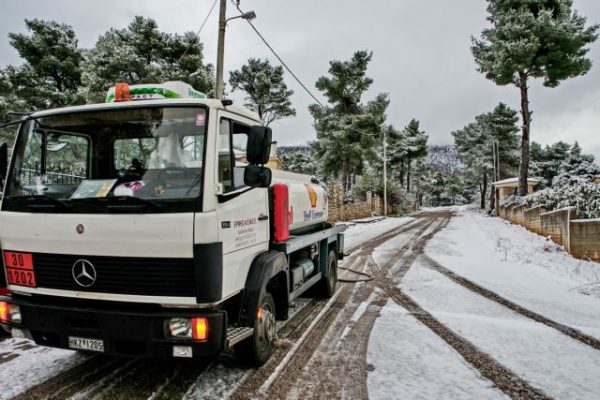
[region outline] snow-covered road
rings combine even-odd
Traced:
[[[237,364],[231,353],[203,362],[84,356],[68,351],[37,347],[22,339],[0,339],[0,398],[36,399],[40,398],[231,399],[267,398],[278,399],[366,398],[379,399],[470,399],[531,398],[584,399],[597,398],[600,391],[600,264],[574,259],[550,242],[511,224],[464,208],[430,209],[407,218],[391,218],[373,223],[350,225],[346,233],[346,248],[353,251],[340,265],[339,276],[349,283],[341,283],[332,300],[299,299],[292,310],[293,318],[279,329],[280,343],[272,359],[260,369],[247,369]],[[359,271],[373,277],[370,281],[350,270]]]
[[[492,218],[460,207],[448,225],[432,238],[401,280],[395,279],[396,290],[447,331],[452,338],[439,334],[439,330],[424,327],[420,317],[393,302],[384,307],[374,327],[370,341],[368,358],[375,370],[369,374],[369,394],[371,398],[396,398],[401,392],[409,398],[495,398],[505,396],[527,398],[538,395],[551,398],[574,399],[596,399],[600,390],[600,341],[596,340],[600,326],[600,299],[595,290],[600,272],[599,264],[574,259],[547,240],[496,218]],[[458,338],[467,342],[484,357],[488,357],[511,374],[525,382],[535,394],[500,392],[501,382],[494,382],[494,374],[484,377],[487,372],[452,342]],[[491,293],[504,300],[508,307],[494,297],[485,297]],[[383,246],[389,248],[394,246],[393,238]],[[571,332],[566,332],[570,327],[584,339]],[[542,319],[545,323],[538,322],[532,316]],[[458,283],[471,282],[471,286]],[[447,276],[438,270],[446,270]]]

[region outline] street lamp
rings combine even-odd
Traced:
[[[225,33],[226,26],[228,21],[239,18],[246,20],[251,20],[257,17],[254,11],[245,12],[237,16],[226,19],[226,4],[227,0],[221,0],[220,5],[219,27],[218,44],[217,64],[216,73],[216,86],[215,90],[217,99],[222,99],[224,83],[223,82],[224,47]]]
[[[249,11],[237,16],[226,19],[225,24],[227,24],[227,22],[234,19],[241,18],[245,20],[252,20],[256,18],[256,15],[254,11]]]

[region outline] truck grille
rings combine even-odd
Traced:
[[[38,287],[58,289],[134,295],[195,297],[195,280],[193,259],[175,258],[143,258],[61,255],[35,253],[33,257],[35,274]],[[93,266],[97,274],[96,281],[89,287],[83,287],[77,284],[73,277],[73,266],[76,261],[83,259],[89,261]]]

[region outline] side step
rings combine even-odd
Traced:
[[[244,340],[252,336],[253,334],[254,328],[246,327],[232,327],[227,329],[227,347],[232,347]]]

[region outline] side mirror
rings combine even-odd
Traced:
[[[272,132],[271,128],[262,126],[252,126],[248,135],[248,139],[246,153],[246,158],[251,165],[264,165],[269,161],[272,139]]]
[[[244,184],[250,187],[267,187],[270,185],[272,178],[272,173],[269,168],[253,165],[249,165],[245,167],[244,174]]]
[[[7,174],[8,164],[8,146],[5,142],[0,145],[0,182],[3,182],[5,179]],[[2,188],[0,185],[0,190],[1,192]]]

